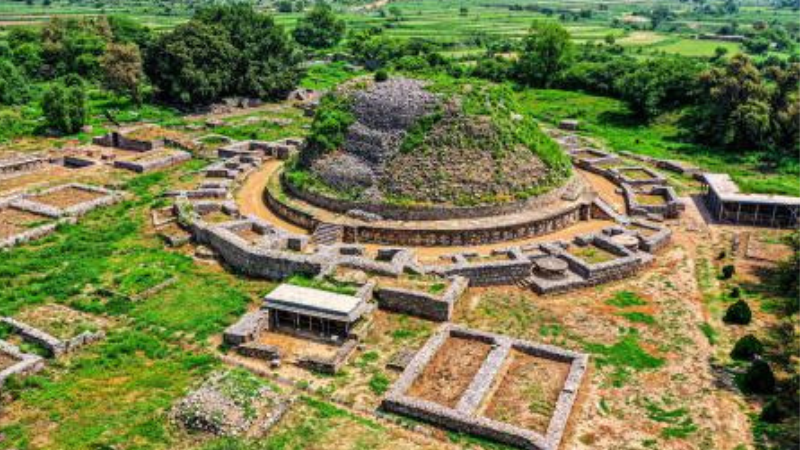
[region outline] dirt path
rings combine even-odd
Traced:
[[[624,197],[616,192],[618,188],[616,185],[602,176],[589,172],[581,170],[576,170],[591,186],[598,194],[601,198],[611,205],[618,213],[624,214],[626,211],[626,207]]]
[[[272,174],[279,168],[282,163],[277,160],[271,160],[266,162],[263,166],[256,171],[250,174],[235,196],[236,202],[242,214],[253,215],[263,219],[280,228],[295,234],[309,234],[306,230],[302,228],[283,220],[274,214],[265,204],[263,200],[263,193]]]

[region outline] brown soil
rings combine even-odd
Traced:
[[[91,201],[103,196],[103,194],[73,187],[62,188],[49,193],[34,196],[34,201],[59,208],[65,208],[86,202]]]
[[[0,371],[4,370],[18,363],[20,361],[15,358],[3,352],[0,352]]]
[[[4,208],[0,210],[0,238],[6,238],[25,231],[37,223],[50,221],[51,219],[45,216],[12,208]]]
[[[410,396],[434,402],[451,408],[455,407],[460,398],[471,382],[491,350],[491,345],[474,340],[454,337],[449,337],[411,387],[409,391]]]
[[[261,240],[264,236],[256,232],[251,228],[250,228],[234,232],[240,237],[249,243],[254,244]]]
[[[258,338],[258,342],[262,344],[274,346],[279,348],[283,359],[289,360],[303,356],[317,356],[325,358],[333,356],[338,349],[336,346],[325,344],[286,334],[274,332],[264,332]]]
[[[505,372],[498,382],[496,389],[485,401],[484,415],[489,418],[545,434],[562,388],[570,369],[569,364],[526,354],[513,349],[504,368]]]
[[[591,186],[600,197],[608,203],[619,213],[624,213],[626,209],[626,204],[623,196],[617,193],[618,187],[613,183],[602,176],[589,172],[578,170],[577,171]]]
[[[74,337],[84,331],[95,330],[104,328],[105,323],[102,319],[72,309],[62,305],[52,304],[48,304],[26,309],[15,315],[15,319],[40,329],[60,339],[69,339]]]
[[[279,168],[282,163],[277,160],[269,160],[262,167],[249,175],[236,195],[236,202],[242,214],[247,215],[251,214],[266,220],[270,223],[280,228],[295,234],[309,234],[306,230],[283,220],[277,217],[265,204],[263,200],[263,193],[272,174]]]

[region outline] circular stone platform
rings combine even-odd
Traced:
[[[580,177],[574,177],[564,186],[546,195],[516,205],[516,210],[504,214],[484,215],[473,213],[476,217],[435,220],[366,220],[340,213],[312,204],[285,192],[278,171],[272,175],[264,194],[264,201],[271,211],[282,219],[312,232],[323,223],[341,226],[345,243],[372,243],[403,246],[475,246],[522,239],[551,233],[567,227],[579,221],[589,219],[591,206],[594,194],[584,184]]]

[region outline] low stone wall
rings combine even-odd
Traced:
[[[254,342],[250,342],[237,346],[236,350],[241,356],[273,362],[272,361],[280,360],[281,356],[280,350],[278,347]]]
[[[324,358],[311,356],[298,358],[297,365],[311,371],[317,372],[330,375],[335,375],[347,362],[357,348],[358,342],[353,339],[349,339],[341,346],[331,358]]]
[[[379,287],[376,293],[376,298],[381,309],[410,315],[430,320],[445,322],[451,319],[454,307],[456,302],[466,290],[469,284],[469,280],[459,275],[451,279],[444,293],[438,296],[424,292],[392,287]]]
[[[98,332],[84,332],[68,340],[61,340],[39,329],[18,321],[10,317],[2,317],[0,322],[8,326],[24,340],[39,345],[44,348],[54,357],[58,357],[62,355],[75,350],[89,344],[103,339],[105,335],[102,331]]]
[[[656,214],[666,218],[677,218],[686,207],[679,200],[673,188],[669,186],[655,186],[643,189],[636,189],[627,183],[623,183],[622,186],[624,196],[628,209],[630,215],[641,215],[646,216],[650,214]],[[636,196],[641,194],[648,195],[657,195],[664,198],[664,203],[660,205],[652,205],[639,203]]]
[[[240,318],[237,322],[225,329],[223,333],[223,341],[227,344],[233,346],[238,346],[252,341],[258,337],[258,335],[268,328],[268,312],[265,310],[259,310],[247,313]]]
[[[478,287],[483,286],[506,285],[510,285],[514,284],[530,275],[532,263],[528,258],[521,258],[519,259],[510,259],[506,261],[466,262],[460,262],[453,265],[435,268],[434,270],[444,276],[458,276],[463,277],[470,281],[468,285]]]
[[[583,181],[577,176],[573,176],[562,185],[548,192],[525,200],[495,205],[465,207],[433,206],[399,206],[342,200],[303,190],[295,186],[282,176],[280,180],[282,188],[287,194],[302,200],[312,205],[341,214],[345,214],[351,211],[362,211],[389,220],[412,221],[447,220],[487,217],[512,214],[527,209],[533,210],[546,208],[558,201],[566,194],[577,189],[583,189]]]
[[[5,341],[0,340],[0,352],[17,361],[16,363],[0,371],[0,390],[10,376],[23,377],[34,374],[45,368],[44,359],[40,356],[22,352],[19,348]]]
[[[453,430],[471,434],[527,449],[542,450],[556,450],[560,444],[583,377],[588,365],[588,356],[551,346],[532,343],[500,335],[462,328],[451,324],[444,324],[417,353],[382,401],[382,408],[387,411],[423,420]],[[570,371],[562,388],[545,434],[488,418],[479,414],[478,407],[490,392],[490,387],[498,382],[497,378],[505,375],[501,369],[512,349],[529,354],[570,364]],[[429,401],[408,395],[409,390],[450,336],[477,340],[491,344],[493,348],[455,407],[451,408]]]
[[[137,161],[116,160],[114,163],[114,167],[122,169],[130,170],[137,173],[143,173],[164,168],[175,166],[192,159],[192,154],[185,151],[175,150],[172,152],[162,157]]]
[[[36,204],[38,213],[57,217],[66,216],[78,217],[98,208],[112,205],[120,201],[124,198],[124,193],[107,189],[100,187],[77,183],[71,183],[53,187],[34,194],[25,194],[23,199],[31,204]],[[57,208],[53,206],[39,203],[36,200],[36,196],[43,195],[70,188],[96,193],[101,195],[94,199],[64,208]]]

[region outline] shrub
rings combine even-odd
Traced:
[[[741,297],[741,291],[740,287],[736,286],[734,287],[733,287],[730,293],[730,297],[736,299],[742,298]]]
[[[752,313],[748,304],[743,300],[740,300],[729,306],[723,319],[724,322],[730,324],[736,324],[745,325],[750,323],[752,318]]]
[[[732,265],[726,265],[722,267],[722,271],[721,278],[724,280],[731,279],[733,276],[735,272],[735,267]]]
[[[785,412],[780,403],[777,399],[772,399],[765,405],[759,417],[761,421],[769,423],[778,423],[785,417]]]
[[[773,392],[775,387],[775,378],[771,368],[768,363],[760,359],[756,359],[747,370],[742,380],[744,389],[749,392],[757,394],[769,394]]]
[[[377,82],[383,82],[388,80],[388,74],[386,70],[381,69],[376,72],[374,76],[374,80]]]
[[[751,334],[748,334],[739,339],[734,346],[734,347],[730,354],[733,359],[740,360],[751,360],[757,355],[761,355],[763,351],[763,345],[760,340]]]

